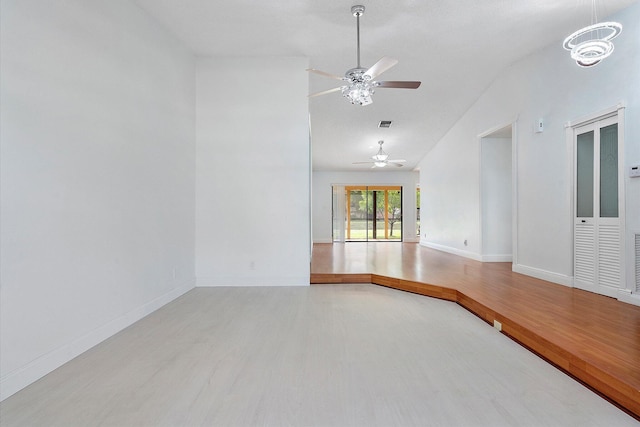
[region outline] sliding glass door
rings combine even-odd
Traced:
[[[402,241],[402,188],[398,186],[334,186],[334,241],[345,241],[349,242],[358,241]],[[344,207],[344,221],[335,221],[336,213],[342,214],[342,204]],[[338,191],[343,189],[344,205],[339,199]],[[336,225],[340,223],[344,224],[344,229],[337,230]]]

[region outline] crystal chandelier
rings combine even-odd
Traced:
[[[613,52],[614,46],[611,40],[618,36],[622,30],[622,25],[616,22],[605,22],[593,24],[597,21],[597,16],[595,4],[595,0],[592,0],[592,24],[573,33],[566,38],[563,43],[563,47],[571,52],[571,56],[579,66],[584,67],[594,66],[607,57]]]

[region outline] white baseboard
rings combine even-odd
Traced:
[[[331,239],[315,239],[314,238],[313,243],[333,243],[333,240]]]
[[[442,245],[434,243],[424,241],[420,241],[421,245],[445,252],[483,262],[512,262],[513,258],[511,254],[497,254],[481,255],[474,252],[468,251],[463,250]]]
[[[441,251],[468,258],[478,261],[483,261],[480,255],[476,253],[446,246],[429,242],[426,242],[421,240],[420,245],[424,246]]]
[[[254,287],[259,286],[263,287],[276,286],[310,286],[310,276],[307,275],[303,277],[294,277],[290,276],[280,277],[243,277],[239,276],[217,277],[198,277],[196,280],[196,287]]]
[[[511,254],[492,254],[490,255],[482,255],[481,258],[482,262],[512,262],[513,258]]]
[[[638,306],[640,306],[640,294],[636,293],[633,293],[625,289],[626,290],[620,290],[617,295],[616,297],[619,301],[631,304]]]
[[[0,401],[7,398],[61,366],[79,355],[134,323],[194,288],[195,281],[191,279],[168,292],[140,306],[80,337],[55,349],[20,368],[0,377]]]
[[[570,287],[573,287],[573,277],[533,267],[527,266],[520,264],[513,264],[512,271],[521,274],[533,277],[550,282]]]

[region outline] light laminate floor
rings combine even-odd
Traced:
[[[496,320],[500,322],[504,333],[591,386],[632,413],[640,420],[640,307],[590,292],[545,281],[513,272],[511,263],[485,263],[431,249],[415,243],[377,242],[373,243],[314,244],[310,283],[371,283],[456,302],[492,325]]]
[[[279,288],[197,288],[55,371],[0,404],[0,425],[7,426],[317,426],[637,426],[637,421],[503,335],[457,304],[367,284]]]

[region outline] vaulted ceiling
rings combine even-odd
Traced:
[[[367,160],[377,151],[377,140],[385,140],[384,149],[394,158],[407,159],[405,170],[412,170],[421,159],[473,103],[505,67],[550,44],[562,49],[562,41],[568,34],[591,23],[592,2],[587,0],[355,0],[350,3],[343,0],[233,0],[133,0],[143,9],[177,36],[195,54],[205,56],[304,56],[309,58],[311,67],[339,75],[356,66],[356,20],[350,11],[352,4],[363,4],[367,9],[360,20],[362,66],[366,68],[384,56],[396,58],[400,63],[381,76],[379,80],[421,80],[423,85],[417,90],[377,88],[372,105],[362,107],[349,104],[338,92],[309,100],[314,170],[369,170],[367,165],[352,166],[352,162]],[[598,17],[605,17],[636,2],[637,0],[595,0]],[[309,75],[309,93],[340,86],[339,81],[317,75]],[[377,128],[380,120],[393,120],[389,129]],[[256,79],[260,79],[260,69],[255,69]],[[567,64],[572,62],[567,53]]]

